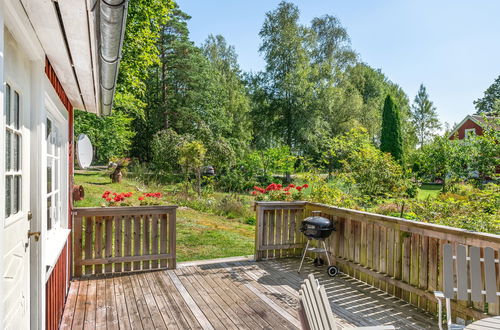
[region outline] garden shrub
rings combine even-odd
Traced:
[[[416,220],[450,226],[469,230],[499,234],[500,232],[500,192],[498,185],[490,184],[481,189],[476,188],[469,185],[457,185],[455,191],[442,193],[436,198],[432,198],[422,201],[418,201],[414,200],[409,202],[409,212],[413,213]]]

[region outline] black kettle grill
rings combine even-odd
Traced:
[[[300,227],[300,230],[308,239],[306,246],[304,250],[298,272],[300,273],[301,268],[307,252],[324,253],[326,256],[328,263],[327,273],[331,276],[334,276],[338,274],[338,267],[331,265],[330,260],[329,253],[326,247],[324,240],[330,236],[333,231],[335,231],[335,223],[326,218],[320,216],[320,211],[313,211],[311,216],[303,220]],[[322,242],[323,248],[317,247],[309,247],[310,241],[314,239]],[[320,265],[323,263],[321,258],[316,257],[315,262],[316,265]]]

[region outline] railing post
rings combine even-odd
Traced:
[[[169,214],[170,218],[169,225],[170,226],[169,233],[169,251],[172,255],[171,260],[170,258],[169,268],[174,269],[176,269],[176,209],[174,209]]]
[[[256,224],[255,245],[255,251],[254,258],[257,262],[258,261],[262,260],[262,252],[260,248],[262,244],[263,226],[264,225],[263,220],[264,214],[263,207],[257,202],[255,202],[256,216]]]
[[[73,242],[74,245],[72,250],[73,252],[73,261],[72,263],[74,268],[73,277],[80,277],[82,274],[82,266],[79,265],[79,263],[82,259],[82,217],[76,214],[73,218],[73,233],[74,237]]]

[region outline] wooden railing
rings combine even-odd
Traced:
[[[73,276],[92,275],[139,271],[168,268],[172,269],[176,267],[176,206],[143,206],[137,207],[83,208],[74,208],[73,213]]]
[[[335,221],[337,230],[326,240],[330,252],[341,271],[432,313],[437,313],[437,306],[433,291],[442,290],[442,251],[444,243],[452,243],[455,247],[459,244],[481,247],[481,254],[486,246],[495,249],[495,258],[499,258],[500,236],[475,232],[454,228],[364,212],[305,202],[256,202],[257,222],[255,254],[257,260],[300,255],[306,238],[298,231],[298,226],[303,218],[309,216],[314,210],[321,211],[321,215]],[[494,304],[470,302],[452,302],[452,309],[457,316],[464,319],[479,319],[488,315],[500,315],[500,301]]]

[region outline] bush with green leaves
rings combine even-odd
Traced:
[[[487,128],[481,136],[473,135],[464,140],[455,139],[451,140],[446,137],[436,137],[432,142],[415,152],[413,163],[413,167],[420,178],[430,181],[437,179],[443,180],[445,192],[455,184],[468,179],[480,184],[487,178],[493,178],[497,177],[496,170],[500,164],[500,143],[500,133],[495,126],[500,124],[497,122]]]
[[[454,192],[443,192],[436,198],[431,198],[421,201],[416,200],[410,201],[405,216],[416,220],[481,232],[487,232],[496,234],[500,234],[500,189],[498,185],[492,184],[486,185],[482,190],[469,185],[460,184],[453,187]]]
[[[373,198],[379,196],[401,196],[406,194],[407,190],[411,185],[407,175],[402,168],[389,153],[384,153],[374,146],[365,128],[353,128],[347,133],[334,139],[331,149],[328,156],[328,161],[337,163],[339,175],[347,182],[351,184],[358,190],[360,194]]]

